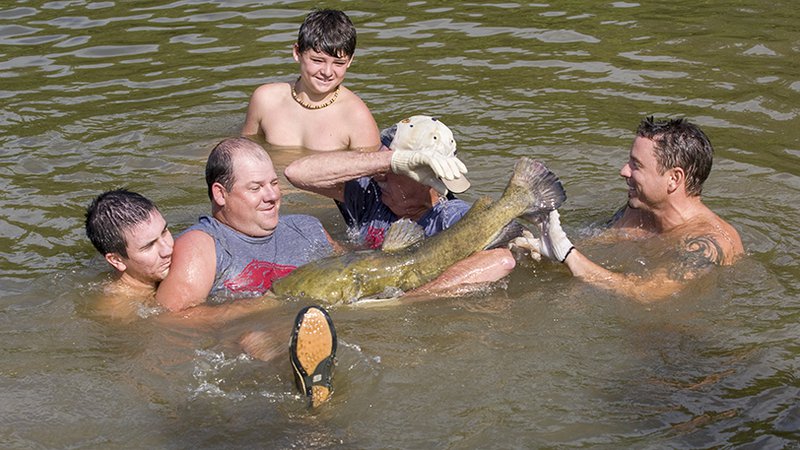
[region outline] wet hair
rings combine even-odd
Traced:
[[[127,258],[125,231],[129,230],[150,220],[151,214],[158,211],[157,206],[151,201],[140,194],[123,189],[117,189],[102,193],[91,202],[86,212],[85,231],[87,236],[94,246],[101,254],[116,253]]]
[[[227,192],[231,191],[235,182],[234,167],[234,157],[243,152],[258,159],[270,161],[269,157],[263,147],[252,141],[246,138],[241,137],[224,139],[213,148],[208,158],[205,170],[205,176],[207,184],[207,190],[209,198],[213,201],[212,187],[214,183],[219,183],[225,188]]]
[[[307,15],[299,30],[297,42],[298,50],[300,54],[308,50],[314,50],[337,58],[344,57],[350,58],[354,55],[357,37],[356,29],[347,15],[342,11],[330,9],[321,9],[313,11]]]
[[[637,136],[655,141],[655,155],[660,175],[672,168],[679,167],[683,169],[686,175],[685,188],[688,195],[693,196],[699,196],[702,192],[702,187],[711,170],[713,159],[713,147],[705,133],[697,126],[689,122],[685,118],[656,120],[651,116],[642,120],[637,130]]]

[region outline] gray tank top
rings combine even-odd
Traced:
[[[273,281],[286,275],[301,265],[329,255],[332,251],[332,247],[319,220],[308,215],[281,215],[275,231],[268,237],[251,237],[237,231],[209,216],[202,216],[198,223],[184,231],[199,230],[209,235],[215,240],[216,260],[216,274],[211,293],[213,297],[235,298],[259,296],[267,292],[270,288]]]

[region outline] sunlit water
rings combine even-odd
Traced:
[[[616,270],[634,270],[643,257],[636,245],[609,246],[589,241],[626,195],[617,169],[625,160],[635,126],[645,114],[687,116],[704,127],[716,148],[714,169],[704,191],[706,202],[740,231],[748,254],[738,265],[722,269],[688,291],[658,305],[642,306],[592,289],[571,279],[561,266],[522,260],[508,280],[474,296],[415,303],[332,310],[341,341],[333,402],[311,413],[293,388],[286,356],[269,363],[244,358],[235,341],[246,331],[265,328],[285,340],[297,303],[219,328],[184,328],[153,317],[126,326],[93,319],[89,300],[110,271],[82,234],[83,210],[95,194],[122,185],[155,199],[177,232],[208,210],[202,171],[207,152],[221,138],[238,134],[250,92],[263,81],[292,79],[298,71],[289,51],[298,27],[314,2],[99,2],[71,1],[5,2],[0,9],[0,184],[1,357],[0,374],[0,448],[363,448],[700,447],[743,446],[774,448],[795,446],[800,426],[798,239],[800,175],[800,35],[795,2],[555,2],[551,3],[367,2],[361,0],[328,4],[347,10],[359,30],[358,51],[346,83],[369,104],[381,128],[412,114],[435,114],[453,129],[474,187],[462,198],[499,195],[518,156],[539,157],[563,179],[569,197],[561,211],[566,230],[595,259]],[[284,186],[284,211],[317,214],[337,238],[347,236],[332,202]],[[301,153],[284,150],[273,155],[281,168]]]

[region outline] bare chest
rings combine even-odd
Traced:
[[[346,120],[341,114],[337,114],[336,109],[311,110],[293,106],[292,108],[287,108],[281,113],[271,115],[262,120],[262,128],[265,132],[266,141],[271,145],[280,146],[302,147],[313,150],[329,151],[347,149],[350,145],[350,132]]]

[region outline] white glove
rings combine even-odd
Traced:
[[[405,150],[395,150],[391,158],[391,169],[394,173],[407,176],[419,182],[432,187],[443,195],[447,194],[447,189],[440,179],[452,180],[460,177],[468,172],[466,166],[455,156],[445,156],[436,151],[428,150],[411,151]]]
[[[549,214],[542,222],[539,226],[541,231],[540,248],[540,254],[553,260],[563,263],[571,251],[575,247],[567,237],[560,224],[560,216],[557,210],[553,210]]]

